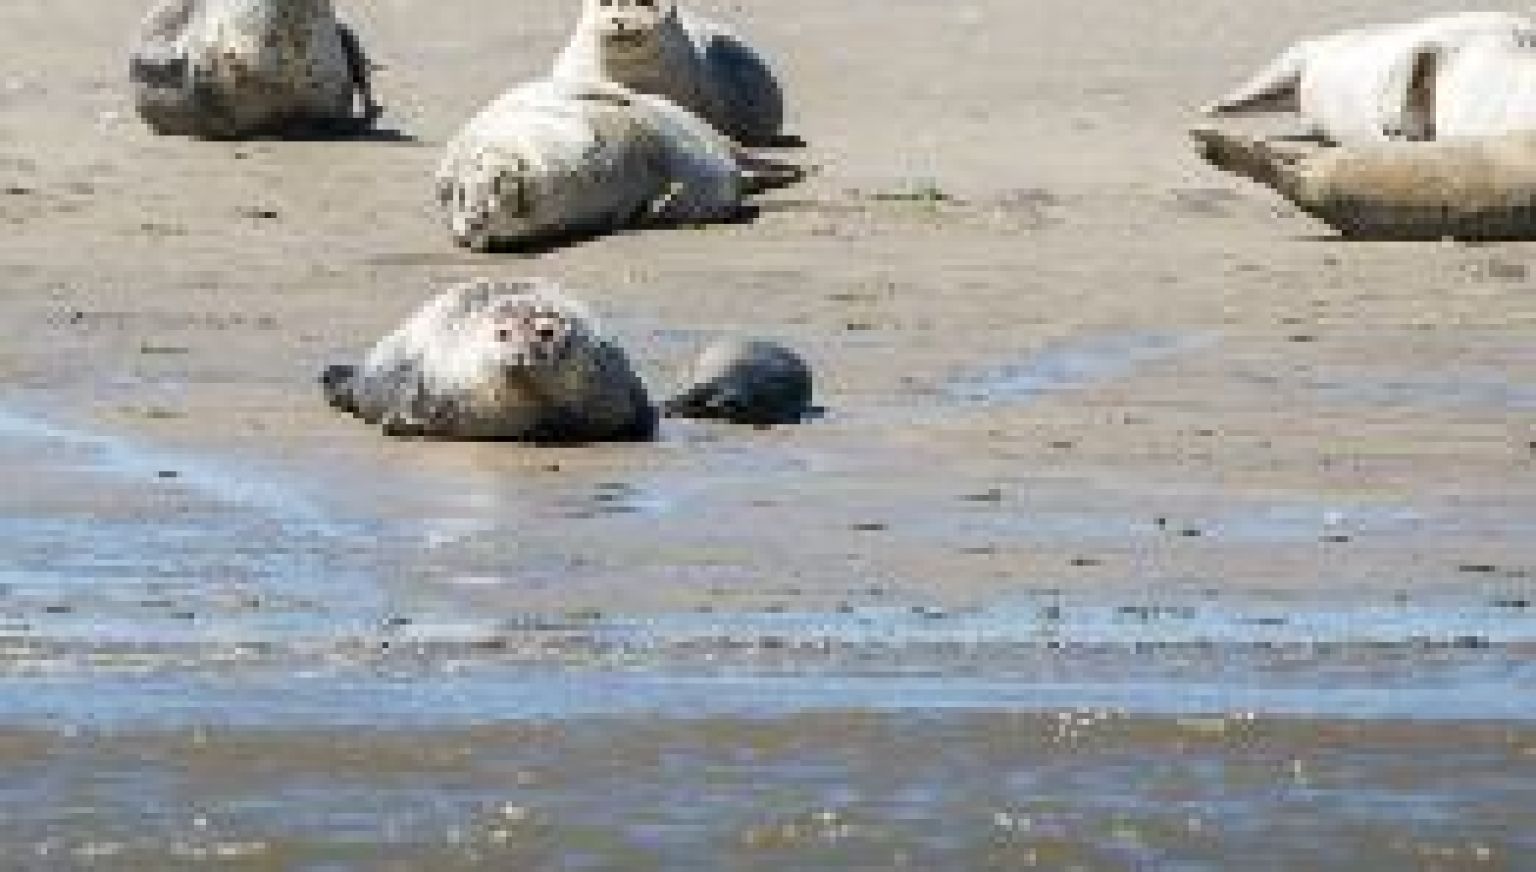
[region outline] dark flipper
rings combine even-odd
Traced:
[[[745,194],[753,195],[789,186],[802,181],[810,174],[805,167],[787,162],[778,161],[751,154],[743,150],[738,150],[736,158],[741,171]]]
[[[360,40],[353,29],[346,25],[338,22],[337,29],[346,58],[349,74],[362,106],[362,114],[357,120],[359,129],[368,129],[383,114],[383,107],[375,101],[372,86],[372,64],[363,48]]]
[[[355,381],[357,374],[357,367],[352,365],[330,365],[324,370],[320,378],[322,389],[327,401],[333,408],[346,413],[355,415],[359,414],[355,389]]]
[[[1201,157],[1217,168],[1252,180],[1287,194],[1294,184],[1294,167],[1316,150],[1317,146],[1294,142],[1284,142],[1231,133],[1211,128],[1197,128],[1190,131]]]

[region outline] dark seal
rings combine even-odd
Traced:
[[[812,412],[812,376],[808,364],[791,349],[771,340],[722,340],[707,347],[694,364],[688,385],[663,405],[669,417],[713,419],[760,426],[799,423]]]

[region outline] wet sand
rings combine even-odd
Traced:
[[[0,841],[24,868],[341,867],[636,868],[1224,868],[1240,856],[1266,868],[1530,868],[1536,625],[1536,244],[1344,244],[1261,190],[1201,165],[1184,139],[1193,111],[1298,35],[1433,10],[1427,3],[1241,9],[1214,2],[781,3],[725,11],[779,60],[811,180],[769,196],[744,225],[617,235],[531,257],[456,252],[428,206],[430,173],[443,140],[484,101],[547,64],[570,22],[571,2],[350,3],[399,137],[357,142],[201,143],[149,136],[125,101],[124,44],[141,8],[66,0],[0,7],[0,497]],[[447,281],[530,274],[561,279],[590,301],[663,394],[710,338],[749,332],[784,339],[813,360],[825,418],[768,431],[668,421],[657,444],[572,449],[397,443],[329,411],[313,381],[322,366],[355,354]]]

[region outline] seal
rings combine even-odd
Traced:
[[[1294,45],[1228,95],[1204,107],[1206,115],[1227,116],[1279,112],[1300,114],[1324,141],[1348,145],[1391,140],[1424,140],[1456,136],[1487,136],[1536,128],[1536,26],[1529,18],[1505,13],[1466,12],[1395,24],[1362,28],[1305,40]]]
[[[1536,239],[1536,132],[1484,137],[1463,137],[1426,142],[1381,142],[1352,146],[1323,147],[1284,140],[1268,140],[1203,128],[1192,132],[1201,156],[1216,167],[1264,184],[1309,214],[1351,238],[1426,240],[1449,238],[1469,240]]]
[[[717,341],[706,348],[694,363],[686,386],[663,405],[668,417],[718,419],[742,424],[763,425],[799,423],[812,411],[812,375],[809,366],[796,352],[779,343],[758,339]]]
[[[752,156],[690,112],[662,97],[633,91],[615,83],[542,80],[515,87],[484,109],[448,144],[436,174],[437,199],[454,240],[462,246],[481,251],[557,241],[632,227],[711,223],[735,219],[749,194],[803,178],[800,168]]]
[[[696,113],[732,139],[746,145],[775,145],[782,133],[784,112],[782,90],[769,65],[755,49],[728,27],[697,15],[670,0],[584,0],[575,30],[556,60],[552,77],[572,81],[604,80],[617,82],[635,90],[665,97]]]
[[[130,76],[140,117],[157,133],[215,139],[236,139],[257,136],[299,136],[358,133],[368,129],[383,111],[373,98],[369,62],[354,31],[338,22],[330,0],[162,0],[143,20],[131,53]]]
[[[550,282],[536,279],[517,282],[473,281],[445,289],[374,346],[359,365],[330,365],[319,378],[327,400],[334,408],[356,416],[395,437],[474,441],[514,441],[556,444],[647,440],[654,436],[658,415],[623,349],[602,334],[586,308]]]

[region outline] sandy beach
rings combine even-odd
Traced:
[[[1495,811],[1536,805],[1536,702],[1536,243],[1346,243],[1262,189],[1202,165],[1187,141],[1196,110],[1299,36],[1446,9],[1431,3],[1012,2],[699,4],[753,36],[783,75],[796,148],[774,154],[815,168],[806,183],[767,194],[742,224],[618,234],[535,255],[478,255],[454,249],[430,202],[431,174],[444,141],[486,100],[545,69],[575,19],[575,0],[341,3],[373,55],[388,136],[333,142],[203,142],[154,136],[134,117],[124,58],[142,4],[19,0],[0,7],[0,477],[0,758],[0,840],[45,868],[173,868],[217,856],[240,868],[475,866],[522,858],[523,868],[1021,868],[1221,868],[1235,856],[1276,858],[1268,868],[1529,868],[1536,841]],[[460,278],[534,276],[557,279],[589,302],[664,396],[702,345],[722,335],[768,335],[803,351],[817,372],[820,420],[766,430],[668,420],[655,444],[573,448],[397,442],[327,409],[314,380],[325,364],[351,359],[435,291]],[[890,777],[876,762],[884,745],[955,757],[957,796],[939,766]],[[261,759],[325,757],[350,734],[358,756],[315,771]],[[1058,713],[1082,709],[1099,725],[1046,744]],[[1330,786],[1307,788],[1292,762],[1337,764]],[[569,778],[519,783],[517,773],[563,762]],[[1158,781],[1171,742],[1187,749],[1189,766]],[[519,761],[524,731],[548,731],[536,762]],[[1289,793],[1285,807],[1253,810],[1262,786]],[[591,749],[632,736],[599,773]],[[159,785],[140,811],[123,783]],[[691,801],[682,785],[709,783],[719,802]],[[996,816],[1047,822],[1033,836]],[[1136,770],[1125,809],[1108,800]],[[514,827],[482,817],[510,802]],[[1221,826],[1189,830],[1199,805]]]

